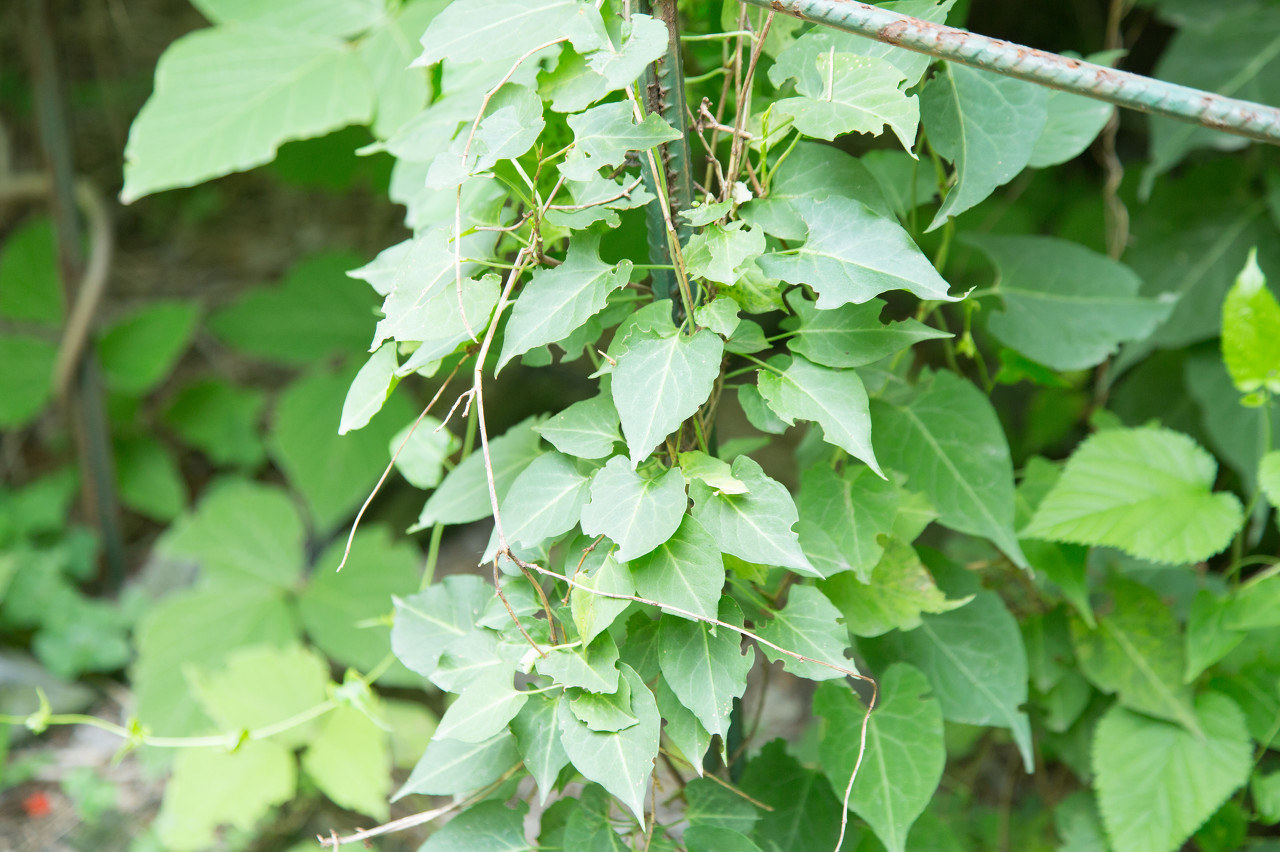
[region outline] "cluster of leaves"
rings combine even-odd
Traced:
[[[244,827],[295,791],[296,763],[334,800],[382,818],[394,740],[374,723],[394,706],[368,690],[387,635],[360,627],[394,607],[387,682],[455,695],[397,796],[454,795],[461,811],[423,849],[533,849],[520,783],[532,778],[540,805],[538,848],[732,850],[979,848],[1175,850],[1194,834],[1201,850],[1241,849],[1253,828],[1280,821],[1279,577],[1269,568],[1241,581],[1277,541],[1269,510],[1280,497],[1273,395],[1280,390],[1280,312],[1263,270],[1280,269],[1275,161],[1220,154],[1236,143],[1210,131],[1153,121],[1149,168],[1108,197],[1134,209],[1130,239],[1091,186],[1066,171],[1112,118],[1109,107],[737,5],[687,11],[685,61],[708,72],[686,94],[708,105],[692,118],[655,110],[645,72],[670,49],[666,24],[622,2],[484,0],[249,4],[199,0],[214,25],[173,45],[129,140],[126,199],[265,163],[283,142],[365,122],[394,163],[391,191],[414,235],[353,272],[384,300],[371,348],[338,416],[302,390],[351,376],[308,376],[277,403],[277,439],[292,416],[311,442],[272,441],[272,456],[307,505],[318,542],[360,502],[394,430],[411,419],[395,389],[402,378],[471,376],[459,462],[443,475],[452,440],[425,423],[392,439],[408,479],[431,492],[416,529],[496,520],[482,561],[494,571],[418,587],[408,552],[381,533],[358,533],[348,567],[302,581],[304,523],[278,490],[237,480],[217,489],[165,536],[161,552],[202,563],[200,585],[164,601],[140,627],[134,678],[141,721],[165,736],[241,730],[235,751],[184,753],[165,801],[170,843],[197,848],[220,821]],[[1178,31],[1156,70],[1162,77],[1266,101],[1280,23],[1268,4],[1152,3]],[[494,375],[553,364],[596,382],[595,393],[491,436],[484,416]],[[769,664],[817,685],[806,735],[759,745],[742,702],[752,669]],[[977,786],[995,755],[1041,780],[1016,821]],[[307,361],[316,355],[276,334],[285,314],[267,297],[241,315],[242,341]],[[686,136],[706,167],[697,205],[673,211],[667,145]],[[335,294],[295,326],[337,314],[367,332],[367,309]],[[896,0],[883,6],[938,22],[953,14],[954,0]],[[366,673],[334,686],[303,635],[320,651]],[[337,428],[377,450],[368,456],[325,454]],[[657,802],[656,765],[679,783],[678,807]],[[875,710],[854,686],[869,675],[878,684]],[[672,300],[657,297],[659,276],[675,279]],[[966,781],[939,791],[944,766]],[[1118,232],[1123,261],[1100,250]],[[210,807],[212,785],[237,791]],[[339,752],[359,771],[334,770]]]

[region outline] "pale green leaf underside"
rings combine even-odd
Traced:
[[[1223,359],[1237,389],[1246,394],[1263,389],[1272,394],[1280,393],[1280,305],[1267,286],[1266,278],[1257,263],[1257,250],[1254,249],[1227,295],[1223,306],[1222,339]]]
[[[825,440],[840,447],[882,476],[871,442],[871,424],[866,391],[856,371],[834,369],[817,365],[797,355],[780,374],[765,370],[760,371],[758,383],[760,392],[773,411],[786,422],[793,423],[795,419],[812,420],[822,427]]]
[[[120,196],[126,204],[158,190],[191,185],[270,162],[283,142],[317,136],[349,124],[368,122],[374,104],[369,78],[358,57],[339,39],[295,31],[218,26],[192,33],[170,46],[157,66],[155,90],[132,125],[126,150],[125,183]]]
[[[1023,536],[1050,540],[1116,547],[1142,559],[1177,565],[1204,560],[1226,547],[1242,521],[1241,502],[1231,493],[1210,491],[1218,470],[1215,460],[1189,437],[1164,428],[1147,427],[1135,429],[1113,429],[1094,434],[1079,446],[1068,461],[1060,479],[1041,504]]]
[[[808,228],[808,238],[800,248],[785,253],[775,252],[763,255],[757,262],[767,275],[792,284],[808,284],[818,293],[817,308],[833,309],[847,303],[862,303],[890,290],[908,290],[922,299],[949,300],[947,283],[896,222],[878,215],[860,202],[835,196],[822,199],[797,199],[792,202],[792,209]]]

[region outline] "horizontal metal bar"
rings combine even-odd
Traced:
[[[1280,109],[1198,90],[925,21],[852,0],[742,0],[747,3],[921,53],[1144,112],[1188,122],[1259,141],[1280,145]]]

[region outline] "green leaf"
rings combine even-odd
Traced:
[[[269,741],[249,741],[230,752],[211,748],[181,749],[175,761],[173,773],[165,787],[164,799],[153,828],[166,849],[195,850],[207,848],[216,842],[215,830],[219,825],[228,824],[248,834],[273,807],[291,800],[296,792],[296,765],[292,755],[277,743]]]
[[[1121,342],[1144,339],[1171,314],[1172,301],[1139,297],[1140,279],[1127,266],[1079,245],[1047,236],[984,236],[964,238],[992,259],[1000,273],[996,293],[1002,298],[1005,310],[991,314],[987,328],[1001,341],[1031,359],[1059,371],[1086,369],[1098,364],[1116,352]]]
[[[496,372],[512,359],[537,347],[560,341],[605,308],[607,295],[627,284],[631,270],[631,262],[624,260],[615,266],[601,261],[599,254],[599,235],[583,233],[572,241],[565,262],[558,267],[537,270],[516,301],[504,334],[504,341]]]
[[[581,640],[588,643],[611,625],[617,616],[629,606],[629,601],[606,597],[592,591],[631,596],[635,591],[635,585],[627,566],[618,562],[612,554],[599,549],[588,555],[575,579],[576,587],[570,591],[571,614]]]
[[[884,465],[907,475],[910,487],[927,495],[939,513],[939,522],[953,529],[988,538],[1021,567],[1027,564],[1013,531],[1014,493],[1012,466],[1004,431],[989,400],[977,388],[952,372],[938,373],[931,383],[922,382],[923,392],[903,407],[878,402],[871,408],[873,433],[887,437],[878,447]]]
[[[1251,749],[1243,714],[1231,700],[1212,691],[1198,698],[1195,709],[1200,736],[1180,726],[1149,718],[1115,705],[1098,722],[1093,739],[1093,767],[1099,807],[1112,848],[1142,852],[1172,852],[1237,789],[1247,781],[1251,762]]]
[[[132,394],[141,394],[154,387],[166,377],[190,343],[195,331],[199,313],[198,307],[192,303],[170,302],[155,302],[115,323],[104,332],[97,342],[97,352],[108,383],[113,389]]]
[[[1280,626],[1280,575],[1264,572],[1236,589],[1224,614],[1224,624],[1233,630],[1253,630]]]
[[[207,732],[208,721],[188,693],[184,670],[190,668],[216,668],[236,647],[267,644],[284,647],[297,641],[298,633],[294,615],[282,591],[261,583],[223,580],[175,594],[151,607],[140,620],[134,635],[139,655],[130,673],[138,718],[158,736],[179,736]]]
[[[393,388],[394,375],[399,365],[395,346],[392,342],[379,346],[357,373],[344,400],[338,431],[339,436],[364,427],[382,407]]]
[[[933,230],[987,198],[993,190],[1011,180],[1029,163],[1047,120],[1048,90],[1041,86],[952,63],[945,63],[945,72],[932,78],[921,93],[921,118],[931,146],[956,167],[956,180],[928,229]]]
[[[818,587],[840,611],[845,625],[855,636],[877,637],[894,629],[908,631],[920,626],[923,613],[942,613],[958,608],[969,602],[969,597],[949,601],[936,585],[932,577],[911,546],[893,538],[884,538],[884,554],[865,581],[853,573],[840,574],[821,582]]]
[[[1095,140],[1115,114],[1116,107],[1106,102],[1057,90],[1050,90],[1046,103],[1047,122],[1034,146],[1028,165],[1033,168],[1044,168],[1068,162],[1083,153]],[[1101,57],[1090,57],[1090,61],[1112,64]]]
[[[194,693],[202,707],[220,731],[252,730],[273,725],[309,710],[325,701],[329,682],[327,661],[315,652],[297,645],[281,648],[264,644],[237,648],[226,658],[225,666],[218,669],[196,669],[190,677]],[[314,725],[304,725],[291,728],[276,735],[272,740],[288,748],[295,748],[308,742],[314,736]]]
[[[557,713],[563,746],[575,768],[585,777],[600,784],[614,796],[623,802],[643,825],[644,819],[644,801],[649,779],[658,749],[660,717],[652,694],[634,670],[624,664],[620,668],[631,690],[632,712],[638,721],[636,725],[615,733],[601,733],[593,731],[571,713],[567,703],[562,701]]]
[[[845,571],[853,571],[863,583],[869,582],[872,569],[877,565],[885,549],[878,536],[891,533],[902,496],[892,482],[876,476],[870,469],[861,465],[847,465],[839,474],[826,464],[820,463],[802,472],[800,489],[796,499],[800,519],[796,527],[802,549],[813,564],[826,577]]]
[[[482,742],[506,730],[508,724],[516,715],[527,700],[528,694],[514,688],[509,678],[486,677],[475,681],[464,689],[459,697],[450,705],[441,718],[435,733],[435,737],[473,743]]]
[[[302,758],[302,767],[325,795],[339,806],[365,814],[381,822],[390,818],[387,800],[391,790],[392,755],[388,735],[363,712],[348,706],[338,706],[324,720],[318,735],[309,741]]]
[[[189,34],[168,47],[157,66],[155,90],[132,124],[125,154],[125,183],[120,197],[126,204],[158,190],[190,185],[269,162],[284,141],[320,136],[349,124],[368,122],[374,102],[369,80],[357,56],[339,38],[300,31],[236,27],[216,27]]]
[[[640,596],[703,617],[715,617],[725,579],[724,565],[716,542],[696,519],[685,515],[674,533],[654,550],[631,563],[630,567],[636,593]]]
[[[697,411],[709,396],[719,371],[723,350],[723,341],[711,331],[704,329],[692,335],[637,332],[630,337],[626,351],[618,358],[611,385],[611,393],[619,414],[633,469],[646,458],[666,437]]]
[[[777,56],[777,61],[769,72],[770,81],[780,88],[788,77],[799,77],[824,53],[848,53],[888,61],[898,68],[903,78],[902,88],[907,89],[916,85],[932,60],[930,57],[898,48],[888,43],[871,40],[861,36],[826,27],[817,27],[807,32],[793,42]],[[895,12],[939,24],[946,22],[947,15],[955,0],[899,0],[895,2],[882,2],[878,5]],[[776,19],[774,23],[776,28],[782,19]]]
[[[552,791],[560,771],[570,761],[561,744],[556,717],[559,703],[564,699],[560,696],[551,697],[545,694],[531,694],[520,711],[511,722],[511,730],[517,741],[525,766],[533,777],[538,787],[540,802],[545,803]]]
[[[1280,305],[1267,286],[1266,279],[1257,263],[1257,252],[1255,248],[1227,294],[1222,313],[1222,346],[1223,358],[1237,389],[1244,394],[1265,388],[1268,393],[1280,393]]]
[[[924,299],[953,300],[947,294],[949,286],[896,221],[881,216],[860,202],[835,196],[823,199],[800,198],[791,202],[791,207],[807,229],[808,238],[799,249],[764,254],[757,262],[766,275],[793,284],[807,284],[818,293],[817,308],[821,310],[836,308],[847,303],[863,303],[889,290],[905,289]]]
[[[370,627],[368,622],[393,612],[392,596],[407,596],[419,589],[421,553],[405,540],[394,541],[385,527],[365,525],[356,533],[346,565],[340,573],[336,569],[341,562],[345,543],[337,540],[320,555],[307,585],[298,596],[298,611],[310,640],[336,662],[367,673],[375,668],[391,649],[389,632],[385,626]],[[387,672],[382,682],[390,681],[393,672]]]
[[[412,304],[402,304],[401,291],[392,292],[384,306],[386,317],[378,323],[374,341],[375,346],[390,338],[404,342],[417,342],[418,346],[410,357],[400,368],[399,373],[405,374],[429,365],[454,351],[458,345],[480,335],[487,326],[499,296],[499,277],[490,273],[478,279],[463,278],[460,299],[453,279],[429,292],[412,290],[402,300]]]
[[[239,386],[215,379],[186,386],[177,393],[164,411],[163,420],[185,443],[201,451],[216,465],[229,465],[252,468],[261,463],[266,454],[259,436],[259,421],[267,397],[261,390]]]
[[[434,19],[422,37],[424,51],[413,64],[417,66],[431,65],[443,59],[465,62],[480,57],[492,63],[515,58],[528,51],[585,25],[593,14],[598,24],[599,15],[576,0],[467,0],[452,4]]]
[[[187,488],[176,461],[164,444],[152,439],[138,437],[116,441],[114,445],[117,488],[121,501],[131,509],[159,521],[171,521],[183,511],[187,502]]]
[[[345,272],[361,263],[362,257],[346,252],[331,251],[313,255],[295,264],[278,287],[252,289],[229,305],[213,313],[208,322],[210,330],[222,341],[243,353],[275,363],[308,367],[335,354],[347,358],[354,352],[369,348],[371,318],[377,305],[375,296],[349,279]]]
[[[425,676],[432,675],[441,657],[456,640],[463,639],[476,628],[476,621],[493,593],[490,587],[476,575],[454,575],[410,597],[394,599],[395,619],[391,635],[392,650],[407,667]]]
[[[339,36],[348,36],[364,31],[378,22],[382,12],[381,4],[374,0],[302,0],[283,0],[264,6],[252,0],[194,0],[193,4],[214,24],[228,23]]]
[[[591,477],[581,472],[576,462],[571,457],[552,451],[536,457],[515,479],[500,506],[507,544],[534,547],[577,526],[587,500]],[[492,560],[497,550],[496,536],[481,562]]]
[[[422,529],[435,524],[464,524],[489,517],[493,512],[483,453],[478,448],[451,471],[425,504],[414,529]],[[496,493],[500,505],[517,476],[542,452],[534,418],[527,418],[509,429],[501,436],[490,440],[490,456]]]
[[[860,641],[859,648],[892,652],[895,658],[911,664],[927,675],[947,721],[1010,728],[1028,773],[1034,765],[1030,729],[1026,714],[1018,709],[1028,698],[1028,672],[1026,654],[1017,623],[996,593],[977,590],[971,603],[947,613],[921,615],[921,626],[906,633],[894,633],[881,639]]]
[[[583,789],[580,799],[561,799],[570,807],[563,831],[563,841],[558,848],[575,850],[579,852],[630,852],[630,847],[613,822],[612,801],[607,793],[597,785],[589,784]],[[545,823],[540,841],[548,848],[556,848],[555,841],[548,838]]]
[[[327,533],[353,514],[375,484],[386,463],[385,448],[400,424],[412,418],[412,410],[404,396],[388,399],[379,417],[358,432],[341,437],[338,432],[343,402],[352,378],[351,370],[336,374],[317,372],[296,381],[283,392],[276,403],[274,421],[268,440],[268,449],[294,489],[303,497],[317,529]]]
[[[1227,626],[1227,618],[1230,613],[1230,603],[1207,589],[1200,589],[1193,600],[1187,622],[1185,647],[1186,663],[1182,681],[1191,684],[1210,666],[1222,659],[1244,640],[1244,634]]]
[[[610,694],[619,691],[619,673],[616,666],[619,658],[618,647],[609,634],[603,633],[592,638],[584,649],[566,648],[556,648],[534,662],[539,674],[554,680],[558,684],[587,690],[591,692]]]
[[[791,351],[815,363],[830,367],[845,368],[866,366],[925,340],[949,338],[953,335],[932,328],[912,319],[883,324],[878,319],[886,303],[877,298],[858,305],[845,305],[829,310],[821,310],[804,298],[800,290],[788,295],[787,302],[798,318],[798,325],[788,343]]]
[[[591,501],[582,509],[581,520],[583,532],[591,536],[604,535],[619,545],[614,558],[624,562],[649,553],[672,536],[681,523],[687,503],[684,478],[678,467],[645,475],[634,472],[624,457],[615,455],[591,480]]]
[[[686,805],[685,815],[691,826],[718,827],[729,829],[742,833],[750,833],[762,814],[756,807],[739,796],[736,791],[729,790],[707,779],[698,778],[690,781],[685,787],[684,794]]]
[[[884,199],[880,186],[861,161],[834,147],[801,141],[770,175],[768,195],[745,203],[739,210],[741,217],[754,227],[785,240],[803,240],[808,228],[792,206],[797,199],[820,198],[835,195],[861,202],[881,217],[890,218],[894,215]]]
[[[304,530],[297,510],[287,496],[277,488],[241,480],[225,480],[208,489],[194,512],[181,519],[167,530],[157,546],[159,552],[171,558],[185,558],[197,562],[206,578],[231,583],[244,588],[289,589],[297,582],[303,563]]]
[[[745,456],[740,456],[731,463],[732,475],[747,486],[748,494],[722,494],[696,479],[689,484],[689,492],[694,504],[692,516],[711,536],[721,551],[752,562],[782,566],[811,576],[817,573],[800,548],[797,535],[793,529],[798,519],[798,513],[790,495],[784,486],[767,476],[755,461]]]
[[[527,805],[522,803],[510,808],[505,802],[490,800],[469,807],[433,833],[419,848],[419,852],[532,852],[535,848],[525,840],[524,822]]]
[[[760,392],[773,411],[785,422],[791,424],[797,419],[811,420],[821,425],[825,441],[840,447],[882,476],[871,442],[871,423],[866,392],[858,373],[852,370],[837,370],[816,365],[800,356],[793,356],[790,363],[779,374],[769,370],[760,370],[758,382]]]
[[[751,837],[768,848],[770,842],[779,850],[813,849],[818,850],[834,849],[839,828],[842,808],[840,800],[834,797],[829,785],[820,773],[805,767],[787,753],[784,740],[776,739],[765,745],[759,754],[747,764],[740,785],[743,791],[772,809],[763,813]]]
[[[359,43],[358,53],[370,76],[375,97],[374,120],[371,129],[376,138],[385,140],[410,119],[422,112],[432,91],[428,73],[408,66],[418,53],[418,37],[445,4],[442,0],[417,0],[402,5],[389,16],[384,17]]]
[[[498,162],[517,158],[526,153],[536,142],[544,127],[543,104],[538,94],[528,87],[516,84],[505,84],[489,100],[484,116],[473,133],[459,134],[448,151],[436,156],[427,172],[426,187],[430,189],[453,189],[459,187],[473,175],[489,172]]]
[[[617,411],[610,396],[605,392],[594,397],[574,403],[535,428],[538,433],[562,453],[586,459],[595,459],[611,456],[615,442],[622,441]]]
[[[746,485],[734,477],[730,465],[723,461],[700,451],[680,452],[678,457],[680,468],[688,478],[697,479],[721,494],[742,494],[747,492]]]
[[[746,836],[731,829],[715,826],[693,825],[684,832],[683,840],[689,852],[761,852],[760,848]]]
[[[0,361],[6,368],[0,371],[0,427],[17,427],[25,425],[42,410],[52,395],[53,373],[57,352],[56,346],[39,338],[22,335],[0,335]]]
[[[639,722],[631,710],[630,684],[624,679],[619,679],[616,692],[610,693],[583,692],[572,694],[569,702],[571,714],[585,724],[590,730],[602,733],[616,733],[630,728]]]
[[[1274,103],[1276,90],[1277,58],[1280,48],[1280,17],[1272,7],[1248,5],[1241,7],[1223,7],[1223,14],[1201,26],[1180,29],[1162,55],[1153,74],[1159,79],[1190,86],[1246,101]],[[1177,164],[1192,150],[1203,148],[1234,151],[1248,144],[1244,139],[1170,119],[1152,118],[1150,126],[1150,164],[1144,175],[1144,186],[1149,188],[1151,181]],[[1196,10],[1196,19],[1204,17]]]
[[[744,655],[741,635],[722,627],[666,616],[660,620],[659,638],[660,646],[659,662],[664,680],[683,705],[691,711],[709,734],[725,737],[729,729],[729,722],[734,700],[742,697],[747,685],[747,676],[755,660],[754,650],[749,647]],[[741,625],[741,614],[729,598],[720,607],[720,620]]]
[[[1103,692],[1117,694],[1120,704],[1136,711],[1179,723],[1199,734],[1189,689],[1182,684],[1185,665],[1182,638],[1172,612],[1155,592],[1135,582],[1116,577],[1109,583],[1114,610],[1098,617],[1096,630],[1089,630],[1076,620],[1072,624],[1072,638],[1081,672]]]
[[[568,119],[569,126],[574,132],[574,147],[559,168],[568,179],[587,181],[602,167],[621,165],[629,151],[646,151],[659,145],[679,138],[679,133],[656,113],[649,113],[638,125],[634,120],[630,104],[624,101],[593,107]]]
[[[1264,455],[1259,465],[1258,482],[1264,493],[1273,506],[1280,505],[1280,450],[1274,450]]]
[[[28,219],[10,232],[0,246],[0,316],[16,320],[24,320],[58,327],[63,321],[63,297],[59,271],[53,224],[49,218],[41,216]]]
[[[606,40],[604,45],[589,55],[588,63],[593,70],[604,78],[611,90],[620,89],[634,82],[645,70],[648,65],[661,57],[668,48],[669,35],[665,23],[648,15],[634,14],[622,24],[623,43],[616,49],[611,40]]]
[[[1179,564],[1204,560],[1225,548],[1243,520],[1240,502],[1233,494],[1211,491],[1218,470],[1214,458],[1185,435],[1155,426],[1133,429],[1112,429],[1094,434],[1080,444],[1069,459],[1060,479],[1047,495],[1023,535],[1050,540],[1116,547],[1140,558],[1156,562]]]
[[[920,103],[914,96],[907,96],[898,87],[906,78],[899,69],[886,60],[824,50],[810,57],[808,63],[796,63],[797,91],[804,96],[778,100],[771,107],[778,115],[794,117],[794,127],[803,135],[828,140],[853,132],[878,136],[886,126],[893,131],[905,149],[910,150],[914,147],[920,115]],[[806,46],[798,41],[790,50]]]
[[[743,222],[733,222],[727,225],[709,225],[690,237],[682,251],[688,272],[691,276],[732,286],[767,248],[763,231],[743,228]]]
[[[667,745],[696,772],[702,774],[705,757],[710,747],[712,738],[692,711],[682,703],[663,678],[659,677],[656,683],[655,694],[658,708],[664,722],[663,732]]]
[[[894,664],[880,678],[879,702],[866,727],[866,750],[849,798],[849,808],[868,823],[889,852],[903,852],[911,825],[924,810],[939,784],[946,758],[941,710],[936,699],[928,697],[929,683],[920,672],[904,664]],[[822,767],[837,796],[842,797],[859,759],[862,725],[868,710],[849,687],[825,682],[814,695],[814,712],[827,720],[822,749]]]
[[[824,662],[849,671],[857,671],[854,661],[844,656],[849,647],[848,632],[839,622],[841,613],[819,589],[805,585],[797,585],[790,588],[786,605],[779,611],[773,613],[773,618],[756,631],[760,637],[780,647],[800,654],[816,662],[798,660],[767,646],[761,647],[765,656],[773,662],[781,661],[785,669],[800,677],[818,681],[845,678],[844,672],[819,664]]]
[[[430,416],[424,416],[419,420],[408,423],[392,437],[388,445],[388,455],[393,458],[395,467],[406,480],[415,487],[426,490],[434,488],[440,484],[447,459],[458,449],[459,441],[444,427],[442,422]]]
[[[466,743],[455,740],[433,738],[427,749],[414,767],[408,780],[392,797],[392,803],[410,794],[443,795],[456,795],[486,786],[520,763],[521,759],[515,739],[509,732],[505,731],[481,743]]]

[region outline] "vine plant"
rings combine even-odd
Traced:
[[[363,428],[406,376],[432,380],[446,421],[465,424],[460,459],[427,500],[416,528],[431,531],[431,561],[420,592],[396,597],[390,643],[398,662],[452,698],[420,760],[395,796],[455,796],[411,823],[453,814],[423,849],[530,849],[528,801],[541,807],[536,848],[705,850],[922,848],[945,834],[936,815],[911,831],[939,788],[952,734],[980,725],[1030,773],[1051,757],[1077,780],[1043,796],[1073,848],[1174,850],[1253,778],[1253,811],[1279,815],[1266,697],[1251,704],[1231,652],[1265,642],[1278,582],[1270,570],[1239,585],[1243,551],[1264,536],[1265,507],[1280,484],[1267,413],[1277,385],[1280,314],[1256,262],[1248,263],[1216,318],[1243,249],[1225,250],[1209,326],[1182,341],[1223,334],[1226,361],[1209,364],[1261,414],[1245,475],[1250,505],[1214,487],[1218,464],[1193,438],[1161,425],[1128,422],[1104,408],[1113,377],[1204,318],[1122,266],[1123,216],[1111,218],[1112,257],[1056,237],[957,228],[957,218],[1023,172],[1072,161],[1110,122],[1111,108],[728,2],[720,15],[691,9],[683,24],[672,0],[485,0],[244,4],[197,0],[215,25],[171,47],[130,137],[124,199],[267,162],[281,142],[363,122],[396,161],[391,197],[406,205],[413,236],[351,273],[385,297],[369,357],[348,392],[341,431]],[[1073,417],[1093,428],[1062,465],[1023,451],[1020,481],[991,393],[1020,381],[1094,392]],[[494,435],[489,421],[496,375],[554,364],[595,383],[595,394]],[[762,743],[757,704],[743,704],[752,670],[818,682],[810,727],[799,741]],[[482,574],[433,579],[434,559],[445,527],[494,518]],[[1203,582],[1175,618],[1158,565],[1201,565],[1231,547],[1225,582]],[[197,100],[193,88],[231,44],[252,57]],[[1160,129],[1156,176],[1205,140]],[[880,5],[941,23],[955,0],[901,0]],[[370,709],[367,675],[323,705]],[[339,846],[404,826],[402,822],[322,842]]]

